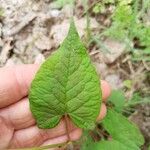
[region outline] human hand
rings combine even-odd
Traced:
[[[40,129],[36,126],[36,122],[31,113],[29,106],[28,93],[29,87],[34,76],[39,67],[38,65],[20,65],[22,66],[6,67],[0,69],[0,149],[9,148],[15,148],[34,147],[54,144],[66,142],[68,138],[66,132],[65,121],[62,119],[58,126],[54,128],[50,129]],[[101,106],[100,113],[97,120],[103,119],[106,114],[106,107],[105,102],[110,93],[110,88],[107,82],[101,81],[102,92],[103,102]],[[72,141],[79,139],[82,134],[82,129],[77,128],[70,121],[70,130],[69,134]]]

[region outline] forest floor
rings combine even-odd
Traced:
[[[74,15],[74,19],[79,33],[87,48],[93,62],[101,78],[109,82],[113,90],[123,90],[126,99],[131,99],[136,96],[140,99],[149,98],[150,94],[150,61],[146,61],[143,59],[136,61],[132,61],[132,52],[127,50],[125,43],[108,36],[99,40],[97,37],[105,28],[109,28],[112,24],[111,15],[115,8],[114,4],[104,9],[103,12],[96,12],[95,2],[92,0],[89,1],[89,6],[84,4],[81,0],[77,0],[73,9],[73,5],[63,3],[53,2],[50,0],[0,0],[0,66],[12,66],[18,64],[41,63],[54,51],[58,48],[61,42],[62,42],[68,31],[71,16]],[[146,140],[146,145],[149,145],[150,133],[150,104],[140,103],[142,104],[134,106],[134,111],[131,111],[129,118],[137,124],[143,133]],[[150,11],[147,12],[147,18],[150,18]],[[136,48],[136,38],[133,43]],[[94,13],[92,10],[93,6],[95,8]],[[150,24],[150,19],[146,21]],[[93,38],[91,39],[91,33]],[[88,10],[88,15],[86,14]]]

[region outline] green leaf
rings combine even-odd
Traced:
[[[102,122],[102,123],[104,127],[107,131],[112,137],[115,140],[121,143],[129,148],[131,148],[133,150],[138,150],[140,146],[144,144],[144,140],[142,135],[136,125],[129,121],[122,115],[118,113],[113,110],[108,110],[107,116],[106,117]]]
[[[149,144],[148,150],[150,150],[150,146]]]
[[[92,11],[97,14],[98,13],[100,12],[101,3],[100,5],[99,3],[97,4],[93,7]]]
[[[86,130],[83,132],[83,134],[84,140],[82,145],[81,146],[81,150],[88,150],[88,146],[89,147],[94,144],[94,142],[92,138]]]
[[[81,150],[125,150],[129,149],[127,150],[133,150],[127,147],[121,143],[117,141],[114,140],[110,141],[103,140],[99,142],[94,142],[90,135],[86,133],[84,133],[83,137],[86,137],[86,142],[85,140],[82,146],[81,145]]]
[[[95,14],[99,13],[104,10],[105,10],[104,4],[103,6],[101,3],[99,3],[93,7],[93,11]]]
[[[132,80],[127,80],[123,81],[124,86],[128,88],[129,89],[131,89],[132,85]]]
[[[145,46],[150,47],[150,27],[143,27],[143,29],[142,27],[138,36],[140,39],[141,45]],[[149,51],[150,51],[150,50],[149,49]]]
[[[96,70],[92,64],[89,56],[86,49],[80,39],[75,26],[74,22],[72,20],[68,35],[58,50],[45,61],[40,68],[35,77],[31,85],[30,94],[29,93],[30,107],[32,112],[37,122],[39,128],[52,128],[56,126],[59,122],[62,117],[68,115],[77,127],[88,129],[94,127],[97,117],[99,113],[101,101],[101,93],[99,77],[96,72]]]
[[[150,97],[142,97],[140,93],[137,92],[133,94],[132,98],[128,100],[124,106],[126,108],[132,107],[139,104],[146,104],[150,103]]]
[[[89,135],[87,135],[87,139],[84,143],[81,148],[81,150],[120,150],[140,150],[140,146],[143,145],[144,141],[143,137],[140,132],[138,128],[132,123],[128,121],[125,117],[118,113],[112,110],[108,110],[108,113],[106,117],[102,122],[102,123],[104,127],[108,132],[112,138],[111,140],[103,140],[99,142],[94,142]]]
[[[83,150],[134,150],[130,148],[117,141],[113,140],[111,141],[107,141],[105,140],[100,142],[94,142],[96,143],[92,142],[93,143],[89,142],[89,144],[87,140],[87,143],[80,149]]]
[[[108,101],[109,101],[114,104],[115,108],[115,110],[119,112],[122,111],[125,104],[125,99],[126,101],[124,94],[121,90],[113,90],[109,98],[108,97]]]
[[[113,18],[114,21],[120,23],[120,26],[122,26],[122,28],[130,28],[127,26],[131,25],[133,18],[134,20],[133,11],[131,7],[127,5],[128,6],[118,6],[115,11]]]

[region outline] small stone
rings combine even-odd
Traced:
[[[106,64],[104,63],[97,63],[95,62],[94,64],[96,68],[97,73],[102,77],[100,78],[102,78],[105,79],[103,78],[107,75],[108,71],[108,68]]]
[[[69,5],[65,5],[62,10],[63,15],[67,18],[69,18],[73,16],[73,8]]]
[[[50,50],[51,48],[51,43],[49,38],[45,36],[41,36],[40,38],[35,41],[35,45],[38,49],[43,50]]]
[[[111,75],[107,75],[105,78],[105,80],[109,83],[113,90],[114,89],[119,89],[123,87],[122,80],[121,80],[119,75],[117,74],[109,74]]]
[[[35,64],[40,64],[44,62],[45,60],[45,58],[43,54],[38,54],[35,59],[34,65]]]
[[[15,65],[14,61],[12,59],[8,59],[5,65],[5,66],[10,67]]]
[[[36,4],[32,6],[32,10],[35,11],[40,11],[40,6],[37,4]]]
[[[6,65],[7,66],[13,66],[17,64],[18,65],[24,64],[23,63],[20,58],[17,57],[19,56],[13,55],[12,57],[7,60]]]
[[[49,12],[50,16],[55,18],[59,16],[61,12],[59,10],[55,9],[50,11]]]
[[[110,52],[102,53],[102,58],[105,63],[110,64],[114,62],[115,62],[116,59],[120,56],[121,56],[121,53],[122,55],[125,49],[125,44],[122,43],[118,41],[110,39],[107,39],[107,40],[103,42],[103,43],[109,51]]]

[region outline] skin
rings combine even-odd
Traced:
[[[44,129],[39,129],[36,125],[35,119],[33,117],[30,111],[29,106],[28,94],[29,88],[33,78],[34,78],[35,74],[39,67],[39,65],[19,65],[21,66],[5,67],[0,69],[0,149],[11,148],[15,148],[34,147],[53,144],[61,143],[67,141],[66,127],[63,118],[61,121],[55,128],[43,130]],[[110,87],[106,81],[101,81],[102,92],[103,98],[103,102],[101,106],[100,113],[97,120],[101,120],[105,117],[107,109],[105,104],[106,100],[110,94]],[[69,126],[70,128],[69,135],[72,141],[76,140],[80,138],[82,134],[82,130],[74,126],[69,120]]]

